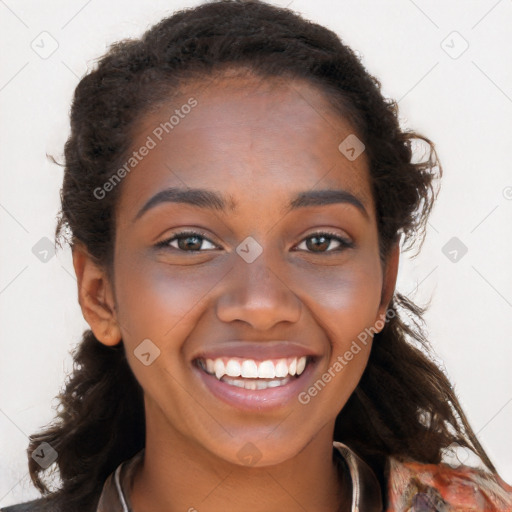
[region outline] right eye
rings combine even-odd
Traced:
[[[183,252],[206,252],[199,249],[205,240],[212,245],[214,249],[218,248],[202,233],[193,231],[184,231],[173,234],[173,236],[156,244],[155,247],[176,250]],[[172,243],[176,243],[173,247]]]

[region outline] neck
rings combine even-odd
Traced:
[[[175,432],[169,432],[169,424],[163,421],[167,430],[148,420],[146,426],[146,441],[144,457],[134,475],[130,498],[134,512],[216,512],[220,510],[224,512],[255,512],[263,510],[267,512],[297,511],[350,512],[351,488],[350,477],[344,474],[333,460],[332,430],[324,428],[302,451],[292,458],[276,465],[261,467],[249,467],[231,463],[217,457]]]

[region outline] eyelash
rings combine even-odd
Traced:
[[[157,243],[154,247],[173,250],[181,252],[188,252],[193,253],[206,252],[208,251],[197,250],[192,250],[188,251],[169,246],[172,241],[190,237],[196,237],[204,239],[211,243],[212,245],[216,245],[205,235],[207,234],[197,231],[184,231],[173,234],[172,237]],[[341,245],[337,249],[317,252],[311,251],[305,251],[314,254],[322,254],[334,252],[339,252],[345,249],[352,248],[354,247],[354,243],[343,238],[336,234],[324,231],[316,232],[311,234],[300,242],[301,243],[311,238],[320,237],[325,237],[329,239],[338,241]],[[214,249],[209,249],[209,251]]]

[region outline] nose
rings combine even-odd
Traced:
[[[274,325],[283,322],[297,322],[301,314],[301,302],[288,283],[281,266],[270,262],[271,256],[264,251],[255,261],[249,263],[237,255],[234,267],[226,276],[225,287],[219,297],[216,307],[217,317],[224,322],[231,322],[237,320],[245,322],[251,326],[253,330],[264,331],[271,329]]]

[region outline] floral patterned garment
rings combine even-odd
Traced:
[[[404,463],[390,458],[388,483],[389,497],[388,512],[512,512],[512,487],[506,484],[500,477],[481,470],[464,466],[454,468],[444,464],[436,465],[411,462]]]

